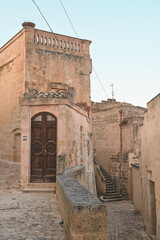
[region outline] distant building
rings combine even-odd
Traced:
[[[139,159],[141,154],[141,132],[140,132],[144,114],[145,108],[134,106],[130,104],[118,102],[114,99],[108,99],[108,101],[103,101],[100,103],[92,103],[92,111],[93,133],[93,151],[96,159],[104,169],[111,177],[116,186],[120,188],[120,191],[125,199],[132,199],[132,186],[131,163],[139,163]]]
[[[90,192],[95,192],[94,183],[94,177],[92,159],[92,140],[91,117],[90,84],[90,74],[92,70],[91,61],[89,51],[90,41],[61,35],[35,29],[35,24],[24,22],[22,30],[18,33],[2,47],[0,49],[0,149],[0,158],[6,160],[17,162],[21,162],[21,184],[23,189],[26,189],[35,183],[48,184],[56,182],[56,175],[61,174],[68,168],[83,164],[84,168],[82,183]]]

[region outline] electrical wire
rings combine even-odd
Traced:
[[[56,38],[57,39],[58,39],[57,34],[56,36],[56,32],[55,34],[52,29],[47,20],[43,14],[37,3],[33,0],[31,1],[34,3],[38,10],[40,14],[43,18],[50,30],[54,35]],[[71,59],[68,59],[64,54],[64,58],[69,62],[75,67],[76,70],[77,68],[77,66],[73,63]]]
[[[108,98],[109,98],[109,97],[100,79],[95,70],[93,66],[92,65],[92,69],[96,76],[103,90]]]
[[[41,15],[45,21],[49,28],[52,33],[53,33],[53,31],[48,22],[44,16],[42,12],[37,4],[34,0],[31,1],[34,3],[38,10]]]
[[[70,19],[68,14],[61,0],[58,1],[60,2],[63,9],[72,27],[74,32],[76,33],[74,34],[78,37],[76,38],[79,38],[77,33],[72,23],[71,19]]]
[[[53,31],[47,20],[43,14],[37,3],[33,0],[32,1],[38,10],[40,14],[43,18],[50,30],[56,37],[57,39],[57,36]],[[77,37],[78,39],[79,37],[70,18],[69,17],[69,16],[61,0],[59,0],[60,3],[70,23],[72,27],[74,32],[75,32],[75,34]],[[93,72],[94,70],[95,75],[97,78],[101,86],[107,97],[108,97],[108,95],[100,79],[93,66],[92,67]],[[67,59],[69,58],[66,58],[67,60],[71,62],[75,67],[77,69],[76,65],[70,60]]]
[[[79,37],[71,20],[69,17],[69,16],[66,9],[65,8],[62,2],[62,0],[59,0],[60,3],[69,21],[72,27],[73,31],[74,31],[76,36],[77,36],[78,39]],[[101,86],[105,93],[108,98],[109,98],[109,97],[100,79],[93,66],[92,65],[92,69],[96,76],[98,80],[99,81]]]

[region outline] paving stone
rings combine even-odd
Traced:
[[[9,163],[4,161],[0,161],[0,240],[60,240],[64,240],[64,234],[63,227],[58,223],[62,221],[58,209],[55,194],[51,193],[22,193],[19,187],[20,165],[18,164]]]
[[[137,211],[135,210],[134,206],[131,201],[121,201],[117,202],[111,202],[105,203],[108,213],[109,233],[109,240],[150,240],[150,238],[145,232],[141,214]]]
[[[59,223],[61,220],[57,206],[56,196],[52,193],[22,193],[19,188],[20,184],[19,185],[20,164],[13,164],[0,160],[0,240],[65,240],[63,228]],[[146,233],[145,234],[141,215],[136,211],[133,205],[130,201],[122,201],[118,202],[114,202],[104,203],[108,211],[109,235],[109,240],[151,240]]]

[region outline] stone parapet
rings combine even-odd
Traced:
[[[52,49],[53,47],[54,51],[61,52],[66,52],[64,53],[79,55],[79,56],[84,55],[89,56],[89,46],[91,42],[91,41],[76,38],[58,34],[35,29],[34,36],[34,44],[39,45],[44,48],[47,48],[45,47]]]
[[[77,180],[72,177],[64,176],[57,176],[57,190],[56,192],[59,205],[60,212],[64,223],[65,237],[66,240],[106,240],[108,239],[108,231],[107,214],[105,206],[93,195],[84,188]]]

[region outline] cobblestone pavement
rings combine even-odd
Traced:
[[[14,163],[10,164],[4,161],[0,161],[0,240],[64,240],[63,227],[60,226],[61,218],[58,211],[56,199],[55,195],[52,193],[21,193],[19,186],[19,174],[20,170],[19,168],[19,164]]]
[[[55,195],[51,193],[21,193],[19,179],[20,171],[20,165],[16,163],[10,163],[0,160],[0,240],[64,240],[63,227],[60,226],[61,219],[59,214]],[[105,203],[108,212],[109,232],[109,240],[150,240],[150,238],[145,234],[141,216],[135,209],[133,205],[130,201],[124,201],[120,202]]]
[[[105,203],[108,212],[109,232],[109,240],[150,240],[150,238],[144,231],[144,226],[142,222],[142,218],[140,213],[139,212],[135,210],[134,206],[131,201],[120,201],[118,202],[113,202]]]

